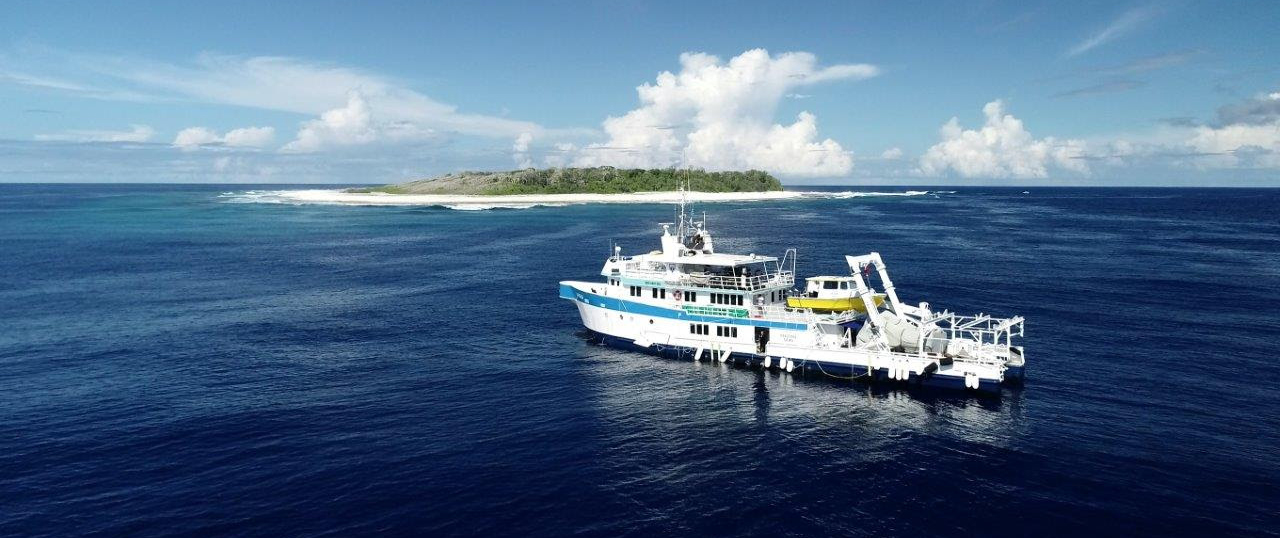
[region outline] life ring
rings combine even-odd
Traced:
[[[682,294],[681,290],[675,290],[673,293],[674,300],[677,301],[681,301],[682,299]]]

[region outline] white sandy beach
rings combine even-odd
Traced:
[[[596,203],[677,203],[682,195],[676,191],[615,194],[544,194],[491,196],[481,195],[428,195],[372,193],[351,193],[340,190],[279,190],[275,191],[250,191],[239,193],[224,193],[225,197],[241,202],[404,206],[442,206],[458,209],[522,208],[538,206]],[[802,191],[769,191],[765,192],[687,192],[688,200],[692,202],[734,202],[779,200],[809,198],[817,199],[850,198],[872,196],[915,196],[927,194],[927,191],[875,192],[842,191],[838,192]]]

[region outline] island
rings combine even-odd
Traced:
[[[605,166],[586,168],[569,168],[527,169],[497,172],[464,172],[397,184],[346,189],[346,193],[367,194],[506,196],[513,195],[608,194],[676,191],[683,187],[690,191],[705,193],[757,193],[784,190],[780,181],[766,172],[757,170],[712,172],[694,169],[624,169]]]

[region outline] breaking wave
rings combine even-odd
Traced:
[[[598,203],[677,203],[681,196],[679,192],[646,192],[619,194],[566,194],[489,196],[485,195],[415,195],[372,193],[350,193],[339,190],[296,189],[292,190],[255,190],[223,192],[218,197],[226,203],[254,203],[300,205],[318,204],[327,205],[382,206],[436,206],[455,210],[472,211],[496,209],[522,209]],[[923,190],[903,191],[789,191],[712,193],[694,192],[687,193],[688,200],[697,203],[841,199],[872,197],[908,197],[940,194],[953,191],[934,192]]]

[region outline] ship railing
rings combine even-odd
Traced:
[[[697,315],[750,319],[758,319],[768,321],[781,321],[801,323],[810,323],[823,322],[838,323],[852,319],[852,315],[848,313],[817,314],[808,309],[789,308],[783,305],[773,304],[769,305],[724,306],[712,305],[684,305],[680,307],[690,314]]]
[[[998,318],[985,314],[970,316],[959,315],[944,311],[922,321],[929,323],[933,323],[948,333],[951,339],[965,339],[975,341],[981,346],[1002,346],[1006,347],[1012,345],[1012,337],[1024,337],[1024,318],[1017,316],[1009,318]]]
[[[660,280],[669,285],[678,286],[753,291],[783,287],[793,287],[795,282],[794,273],[790,271],[782,271],[753,275],[723,275],[700,273],[681,273],[646,267],[641,263],[632,263],[626,265],[624,275],[630,277]]]
[[[790,321],[802,321],[812,323],[822,322],[839,323],[853,319],[855,315],[851,312],[821,313],[815,313],[811,309],[790,307],[783,304],[770,304],[766,305],[755,305],[746,307],[750,312],[751,317],[771,320],[776,319]]]

